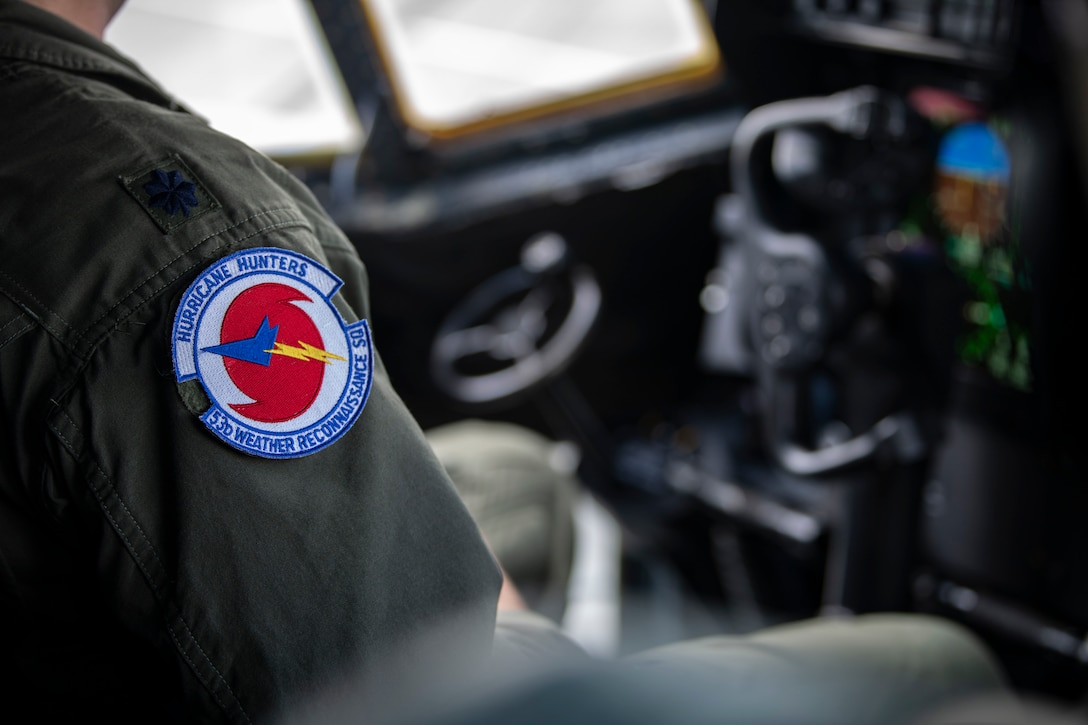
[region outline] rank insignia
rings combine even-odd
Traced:
[[[221,208],[219,203],[181,158],[175,155],[149,166],[140,169],[131,174],[120,177],[120,182],[128,192],[145,210],[162,231],[168,233],[180,226],[212,210]]]

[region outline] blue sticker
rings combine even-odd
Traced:
[[[256,248],[235,253],[210,265],[188,288],[178,307],[172,333],[174,369],[178,383],[198,379],[213,405],[200,417],[209,430],[229,445],[252,455],[268,458],[293,458],[309,455],[332,445],[355,424],[369,396],[373,370],[370,332],[366,320],[347,325],[331,301],[342,282],[333,273],[305,255],[273,248]]]
[[[1008,152],[999,136],[989,125],[979,122],[969,122],[960,125],[948,132],[941,141],[937,160],[938,168],[944,172],[970,178],[1007,182],[1010,175],[1010,164]]]

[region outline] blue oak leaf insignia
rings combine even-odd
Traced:
[[[148,203],[152,207],[161,207],[169,216],[173,216],[180,212],[188,218],[191,208],[199,205],[195,184],[185,179],[180,172],[175,170],[167,172],[159,169],[152,171],[153,180],[142,186],[150,198]]]

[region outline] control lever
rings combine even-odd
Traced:
[[[884,188],[865,188],[869,166],[850,164],[845,175],[828,177],[820,153],[841,146],[851,154],[860,148],[841,136],[870,144],[881,156],[862,155],[871,164],[880,164],[882,155],[908,166],[916,126],[904,101],[869,86],[822,97],[787,100],[752,110],[738,125],[732,146],[731,169],[734,188],[741,210],[736,228],[738,256],[746,273],[738,275],[737,295],[748,307],[735,311],[731,329],[745,329],[752,353],[747,362],[765,400],[763,424],[766,449],[780,470],[808,478],[836,474],[829,483],[837,505],[829,525],[823,603],[827,611],[856,612],[902,605],[912,560],[914,526],[895,524],[914,521],[921,486],[907,464],[922,459],[926,447],[913,415],[906,411],[891,412],[857,436],[825,446],[809,447],[800,442],[807,433],[805,409],[813,393],[812,379],[836,335],[846,331],[869,300],[869,290],[849,252],[849,241],[865,227],[865,215],[909,190],[910,173]],[[756,154],[777,131],[796,148],[798,165],[791,169],[786,149],[780,149],[779,169],[795,173],[792,179],[774,177],[782,188],[789,181],[795,197],[805,201],[820,230],[812,234],[778,229],[756,186],[767,176],[757,174]],[[833,182],[851,183],[863,192],[854,203],[831,203]],[[860,466],[885,457],[897,464],[885,470]],[[819,145],[829,129],[835,137],[826,148]],[[840,164],[852,161],[850,155],[833,159]],[[825,186],[807,184],[812,178]]]
[[[809,235],[775,229],[763,215],[753,170],[754,152],[761,140],[778,131],[816,124],[856,138],[905,139],[909,133],[907,110],[899,100],[867,85],[825,97],[787,100],[753,109],[739,124],[733,140],[731,166],[734,188],[744,213],[740,223],[741,259],[747,270],[739,297],[750,302],[747,312],[748,338],[755,352],[753,364],[769,399],[775,400],[784,392],[798,392],[788,381],[803,375],[823,356],[838,319],[851,306],[847,289],[836,280],[825,246]],[[815,476],[837,472],[874,458],[890,447],[898,462],[917,461],[924,452],[923,440],[910,413],[898,412],[879,420],[871,429],[847,441],[816,449],[808,449],[791,440],[792,431],[785,430],[776,405],[769,408],[766,431],[771,452],[782,469],[798,475]]]
[[[796,475],[807,476],[827,475],[875,458],[881,450],[889,447],[897,463],[910,463],[921,459],[925,452],[925,445],[913,417],[905,413],[896,413],[879,420],[871,429],[851,439],[822,448],[810,450],[789,442],[780,442],[774,452],[776,460],[783,469]]]

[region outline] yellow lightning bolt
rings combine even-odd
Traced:
[[[340,356],[317,348],[305,342],[299,341],[300,347],[291,346],[276,341],[274,349],[264,351],[272,354],[281,355],[295,359],[306,361],[311,360],[331,364],[332,360],[346,361],[346,358]]]

